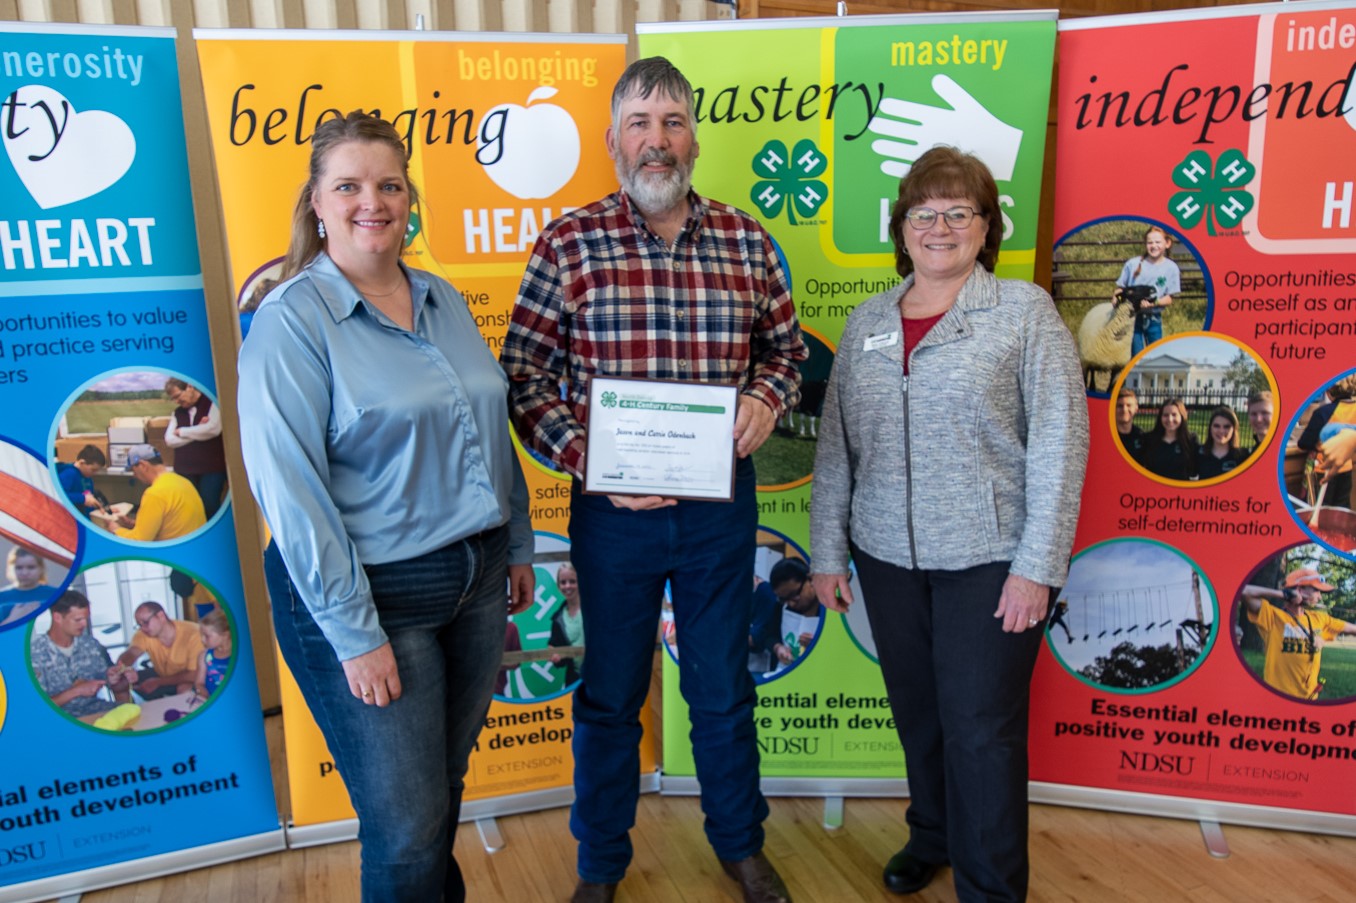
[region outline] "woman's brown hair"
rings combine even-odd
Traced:
[[[989,169],[979,158],[945,145],[938,145],[921,155],[900,182],[898,197],[893,207],[890,222],[890,236],[895,249],[896,271],[904,278],[913,273],[913,263],[908,255],[903,237],[906,215],[910,209],[921,204],[931,197],[973,198],[978,207],[975,214],[986,218],[987,234],[977,260],[987,271],[994,271],[1002,239],[1003,227],[996,183]]]

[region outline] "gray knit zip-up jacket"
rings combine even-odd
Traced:
[[[850,542],[879,560],[910,568],[956,570],[999,561],[1011,561],[1011,572],[1047,586],[1064,585],[1076,526],[1088,447],[1087,407],[1075,345],[1047,293],[1029,282],[998,279],[978,265],[953,304],[912,352],[907,379],[903,372],[899,299],[912,280],[861,303],[848,319],[836,356],[820,426],[811,505],[811,555],[816,573],[846,574]]]

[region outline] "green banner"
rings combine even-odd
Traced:
[[[802,368],[802,401],[755,456],[759,477],[760,527],[756,577],[765,582],[781,558],[811,559],[808,543],[809,502],[819,413],[836,347],[847,317],[857,304],[898,282],[887,224],[901,177],[920,153],[937,144],[953,145],[982,157],[998,181],[1005,233],[998,275],[1032,278],[1055,34],[1055,13],[963,14],[638,25],[640,56],[666,55],[688,76],[696,94],[700,156],[694,183],[699,193],[741,207],[761,219],[787,260],[799,314],[811,355]],[[764,777],[902,778],[905,767],[862,604],[847,617],[778,598],[768,585],[752,588],[763,625],[751,625],[750,669],[759,685],[758,727]],[[665,621],[664,768],[666,776],[692,776],[694,771],[676,665],[682,640]]]

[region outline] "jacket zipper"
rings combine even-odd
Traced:
[[[915,534],[912,516],[912,485],[909,404],[908,390],[909,386],[909,377],[906,372],[903,376],[903,385],[902,398],[904,425],[904,457],[906,484],[906,522],[910,551],[910,556],[912,569],[917,570],[918,566],[917,561]]]

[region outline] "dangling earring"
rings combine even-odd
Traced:
[[[318,237],[322,240],[326,238],[326,229],[323,220],[318,220],[317,231]]]

